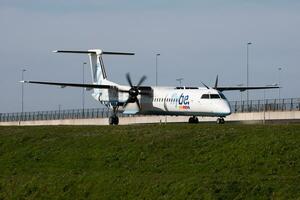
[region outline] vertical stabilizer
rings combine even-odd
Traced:
[[[94,84],[101,84],[102,81],[106,79],[107,79],[107,77],[106,73],[105,68],[102,57],[102,50],[98,49],[94,49],[92,50],[88,50],[89,54],[91,70],[92,78]]]

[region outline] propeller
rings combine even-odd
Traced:
[[[217,91],[218,87],[218,74],[216,77],[215,84],[213,88],[214,89],[216,89]],[[205,84],[206,83],[200,82],[208,89],[210,89],[210,87]]]
[[[210,89],[205,83],[201,82],[207,89]]]
[[[215,89],[219,88],[218,87],[218,75],[217,75],[214,88]]]
[[[121,92],[125,92],[129,94],[129,96],[127,100],[124,105],[125,108],[128,104],[129,103],[136,103],[140,111],[141,107],[141,106],[137,97],[138,95],[143,94],[147,95],[149,93],[146,93],[140,90],[141,89],[140,87],[145,80],[146,80],[146,76],[142,76],[137,85],[133,85],[129,72],[128,74],[127,72],[126,77],[127,81],[129,84],[131,88],[128,90],[118,90]]]

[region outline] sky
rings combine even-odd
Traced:
[[[201,86],[201,82],[212,86],[217,75],[219,75],[219,84],[225,86],[235,86],[239,84],[246,84],[247,42],[253,42],[249,47],[249,73],[250,85],[267,85],[281,82],[281,97],[288,98],[300,98],[299,84],[300,62],[300,2],[295,0],[259,0],[248,1],[244,0],[190,0],[186,1],[172,0],[154,0],[150,1],[132,0],[75,0],[71,1],[53,0],[0,0],[0,113],[11,112],[19,112],[21,108],[21,75],[22,68],[27,70],[24,74],[26,80],[54,81],[82,83],[83,62],[88,62],[88,57],[84,55],[56,54],[51,52],[56,49],[75,50],[83,50],[99,48],[105,51],[124,51],[135,52],[136,56],[104,56],[104,61],[109,80],[122,84],[126,84],[125,74],[129,72],[135,82],[145,74],[148,78],[144,85],[155,85],[155,55],[159,52],[158,63],[159,74],[158,79],[159,85],[172,86],[178,86],[177,78],[184,78],[183,85],[190,86]],[[25,84],[24,89],[24,111],[57,110],[59,106],[63,109],[82,108],[82,90],[78,88],[61,88],[53,86],[29,85]],[[101,107],[99,103],[93,99],[87,90],[85,98],[86,107],[91,108]],[[229,100],[240,100],[240,92],[225,92]],[[251,99],[263,99],[263,91],[253,91],[249,93]],[[279,98],[278,90],[266,91],[266,98]],[[90,68],[85,66],[85,78],[87,83],[91,81]],[[244,93],[241,98],[246,98]]]

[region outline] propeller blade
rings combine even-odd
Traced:
[[[129,101],[129,99],[128,99],[123,106],[124,108],[128,105]]]
[[[126,75],[126,78],[130,86],[130,87],[134,87],[133,86],[130,75],[128,72]]]
[[[213,88],[217,89],[218,83],[218,75],[217,75],[215,83],[215,87]]]
[[[140,110],[141,110],[141,106],[138,99],[135,100],[137,101],[135,101],[139,109]]]
[[[208,89],[210,89],[207,85],[202,82],[201,83]]]
[[[147,77],[144,75],[140,80],[137,85],[137,87],[138,87],[145,81]]]

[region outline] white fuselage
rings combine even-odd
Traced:
[[[139,111],[135,103],[129,103],[125,109],[121,106],[119,107],[119,111],[128,114],[160,115],[169,115],[200,116],[211,116],[224,117],[231,114],[229,103],[223,94],[214,89],[210,89],[199,87],[185,87],[151,87],[150,95],[139,95],[138,98],[140,102],[141,106],[141,110]],[[94,96],[97,100],[106,105],[111,104],[111,105],[120,103],[124,103],[128,98],[128,94],[124,93],[121,93],[116,90],[104,90],[100,89],[95,91]],[[118,85],[119,89],[120,88],[128,89],[128,86],[124,86]]]

